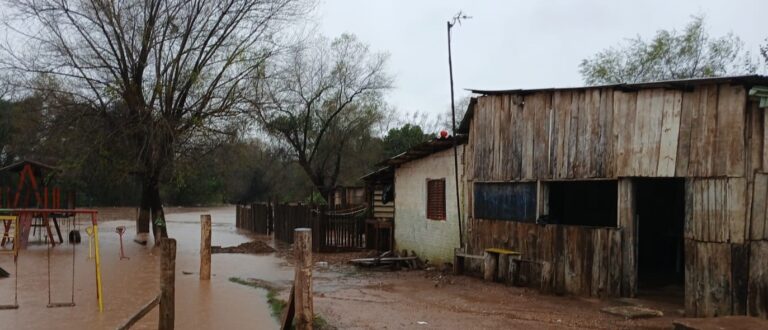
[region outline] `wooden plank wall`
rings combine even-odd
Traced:
[[[539,269],[541,273],[535,274],[542,279],[530,281],[540,284],[543,291],[561,294],[565,293],[599,297],[616,296],[620,295],[621,277],[621,234],[618,228],[592,228],[572,226],[542,226],[534,224],[511,221],[501,221],[474,219],[471,225],[476,231],[471,237],[470,246],[475,247],[470,253],[482,254],[482,247],[497,247],[520,251],[524,259],[542,265]],[[521,274],[530,278],[532,274]]]
[[[690,91],[658,88],[626,91],[610,88],[546,91],[523,95],[491,95],[478,98],[470,128],[468,167],[468,179],[472,181],[487,181],[635,177],[745,177],[745,130],[746,90],[740,85],[701,85]]]
[[[604,282],[617,287],[606,291],[632,297],[636,288],[633,201],[630,177],[686,177],[685,251],[686,255],[686,313],[692,316],[745,314],[768,317],[768,176],[768,136],[765,132],[768,116],[746,97],[746,87],[739,85],[698,85],[690,90],[668,89],[624,90],[605,88],[546,91],[524,94],[493,95],[478,97],[470,127],[468,143],[465,147],[465,178],[468,183],[466,197],[469,214],[468,227],[470,251],[478,253],[487,247],[504,247],[523,250],[524,254],[545,263],[549,274],[542,274],[542,288],[554,291],[594,295],[592,280],[603,284],[604,273],[619,280]],[[611,238],[610,251],[619,251],[619,260],[611,261],[612,267],[597,266],[597,274],[583,271],[606,260],[596,256],[595,229],[549,225],[542,226],[504,221],[472,219],[472,182],[524,182],[591,178],[619,179],[619,229],[605,229]],[[546,199],[539,192],[538,214],[546,214]]]
[[[374,218],[380,218],[393,219],[395,210],[394,202],[390,202],[385,204],[383,202],[383,190],[379,189],[376,189],[373,194],[373,214]]]

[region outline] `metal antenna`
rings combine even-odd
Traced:
[[[459,190],[458,160],[457,143],[456,121],[454,95],[454,88],[451,49],[451,29],[457,22],[460,26],[462,19],[471,19],[471,16],[466,15],[460,10],[451,20],[447,22],[448,46],[448,51],[449,73],[450,77],[451,99],[452,129],[453,137],[454,163],[455,184],[458,221],[459,227],[459,231],[460,247],[464,247],[463,231],[461,209],[461,202]]]

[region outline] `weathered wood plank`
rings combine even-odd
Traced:
[[[570,127],[571,93],[564,91],[558,91],[554,93],[554,110],[556,120],[554,124],[554,128],[557,133],[556,160],[556,164],[555,178],[566,178],[568,170],[568,142],[570,135]]]
[[[762,114],[763,118],[763,122],[762,126],[763,130],[762,155],[763,160],[762,164],[762,170],[764,171],[768,171],[768,134],[766,134],[766,130],[768,127],[768,116],[767,114],[766,116],[764,112]]]
[[[686,316],[691,317],[697,315],[702,292],[698,287],[700,283],[699,280],[699,268],[700,268],[695,241],[691,239],[685,239],[684,243],[685,247],[684,249],[685,253],[684,263],[685,271],[684,275],[685,279],[684,284],[685,288],[684,303]]]
[[[738,176],[743,176],[745,168],[744,157],[745,159],[745,143],[744,139],[746,102],[745,89],[740,85],[736,86],[720,85],[717,106],[717,136],[715,149],[717,153],[715,159],[715,172],[717,175]]]
[[[753,240],[760,240],[765,238],[766,222],[766,201],[768,198],[768,174],[756,173],[754,180],[752,199],[752,206],[750,223],[750,233],[749,237]]]
[[[622,246],[622,269],[621,296],[631,297],[635,296],[637,287],[636,248],[636,225],[634,217],[635,211],[635,203],[634,188],[631,179],[619,179],[618,186],[618,221],[622,234],[621,242]]]
[[[679,126],[678,141],[676,163],[675,176],[682,177],[688,176],[689,170],[689,162],[691,150],[691,140],[694,115],[696,111],[694,107],[697,94],[690,92],[682,93],[680,125]]]
[[[596,174],[600,177],[614,177],[616,165],[615,162],[615,145],[616,137],[613,130],[614,128],[614,112],[613,107],[614,103],[613,99],[614,93],[610,88],[601,89],[600,107],[599,111],[600,115],[600,124],[599,133],[600,139],[598,143],[597,155],[596,155],[598,162],[596,168]]]
[[[579,134],[585,137],[586,143],[583,149],[578,152],[584,154],[582,164],[582,177],[597,177],[598,173],[597,169],[601,159],[603,156],[600,152],[600,108],[601,90],[598,89],[584,91],[585,100],[583,104],[585,108],[585,116],[587,120],[584,126],[585,130]]]
[[[768,241],[750,241],[749,272],[749,278],[747,302],[748,315],[764,318],[768,318]]]
[[[693,221],[694,217],[693,211],[694,209],[694,203],[695,197],[693,179],[691,178],[686,178],[684,191],[685,197],[684,226],[684,230],[683,235],[685,239],[689,239],[693,238],[693,229],[694,225]]]
[[[717,316],[730,315],[732,310],[732,300],[731,253],[730,244],[722,243],[703,243],[698,243],[705,252],[705,262],[701,265],[709,265],[708,277],[703,280],[706,287],[705,306],[702,316]]]
[[[659,155],[657,170],[657,176],[667,177],[671,177],[675,175],[680,124],[682,105],[682,92],[678,91],[667,91],[664,96],[664,103],[662,113],[662,120]]]
[[[537,179],[550,178],[550,171],[551,165],[549,161],[550,155],[550,142],[549,138],[550,124],[551,93],[537,93],[533,95],[526,96],[526,107],[530,104],[533,108],[534,116],[534,123],[533,128],[534,132],[533,147],[533,177]]]
[[[698,171],[695,175],[701,177],[710,177],[715,175],[714,157],[716,156],[717,123],[718,117],[717,108],[718,88],[713,84],[708,86],[702,86],[699,103],[701,119],[700,127],[701,131],[697,146],[699,159],[697,159],[698,163]]]
[[[627,175],[636,176],[647,176],[648,172],[646,169],[651,163],[650,146],[646,146],[652,134],[650,126],[652,115],[652,109],[654,90],[642,90],[638,92],[636,116],[634,124],[634,132],[632,136],[632,144],[630,158],[630,169]]]
[[[621,295],[622,272],[623,268],[622,247],[622,229],[609,229],[611,242],[610,246],[609,265],[608,294],[611,296],[617,296]]]
[[[591,277],[590,282],[591,296],[598,297],[603,296],[606,289],[604,285],[605,275],[603,259],[603,253],[611,251],[606,249],[606,239],[605,234],[607,233],[607,229],[596,229],[592,231],[592,238],[593,254],[591,266]]]
[[[522,119],[524,122],[520,136],[522,144],[521,177],[525,179],[534,179],[534,145],[535,135],[534,126],[535,112],[540,111],[540,105],[538,100],[530,103],[528,101],[529,98],[524,98],[523,106]]]
[[[613,91],[613,110],[614,114],[613,129],[613,134],[615,142],[615,172],[617,176],[622,176],[627,173],[628,159],[627,147],[629,143],[630,135],[626,130],[628,111],[627,93],[619,91]]]
[[[506,180],[513,179],[520,179],[522,175],[523,146],[523,141],[524,127],[525,129],[523,102],[522,96],[518,95],[513,95],[510,99],[509,105],[511,110],[512,118],[512,126],[514,129],[510,138],[511,140],[505,139],[504,143],[499,146],[506,149],[505,145],[511,144],[512,153],[511,158],[507,158],[512,166],[510,175],[504,175]],[[509,165],[501,163],[500,167],[506,168]]]
[[[726,195],[726,217],[729,228],[729,241],[733,243],[744,243],[746,230],[746,214],[747,204],[746,200],[747,190],[747,183],[745,178],[730,178],[727,180]]]
[[[650,108],[646,118],[646,130],[644,134],[641,163],[641,172],[643,176],[652,177],[658,176],[657,172],[659,160],[662,128],[662,123],[666,91],[662,89],[653,89],[650,104]]]
[[[568,131],[567,138],[567,153],[566,176],[568,178],[575,178],[575,167],[578,166],[578,155],[579,133],[579,106],[580,100],[584,100],[580,97],[580,93],[575,92],[571,92],[570,104],[568,112],[569,116],[566,130]]]
[[[763,124],[764,118],[764,111],[758,108],[758,102],[752,101],[747,107],[747,125],[748,129],[747,136],[747,147],[748,149],[746,153],[749,157],[746,161],[747,167],[746,172],[748,176],[758,170],[762,169],[764,155],[763,152],[763,136],[764,128]]]

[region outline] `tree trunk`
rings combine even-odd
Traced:
[[[149,238],[150,220],[151,217],[150,212],[151,206],[149,198],[151,194],[151,186],[148,180],[144,179],[142,183],[142,192],[139,213],[136,222],[137,232],[134,240],[135,242],[143,245],[147,244]]]
[[[146,244],[149,238],[149,230],[151,225],[153,230],[154,242],[158,246],[160,238],[167,237],[167,230],[165,224],[164,212],[159,190],[159,184],[157,179],[148,178],[143,180],[142,189],[141,204],[139,214],[137,221],[137,236],[135,240],[137,243]]]
[[[160,198],[159,186],[155,185],[151,192],[150,199],[151,208],[150,209],[153,216],[152,221],[153,229],[153,233],[155,240],[155,245],[159,246],[161,238],[168,238],[167,229],[161,197]]]

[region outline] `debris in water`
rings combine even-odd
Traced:
[[[185,275],[191,275],[194,273],[192,272],[186,271],[182,271],[182,274]]]
[[[247,243],[243,243],[237,246],[230,247],[212,246],[210,251],[213,253],[248,253],[253,254],[266,253],[270,253],[275,251],[275,249],[271,247],[264,242],[255,240]]]
[[[6,278],[10,276],[10,273],[9,273],[2,268],[0,266],[0,278]]]
[[[418,321],[416,322],[420,325],[427,325],[428,323],[429,322],[422,321]]]

